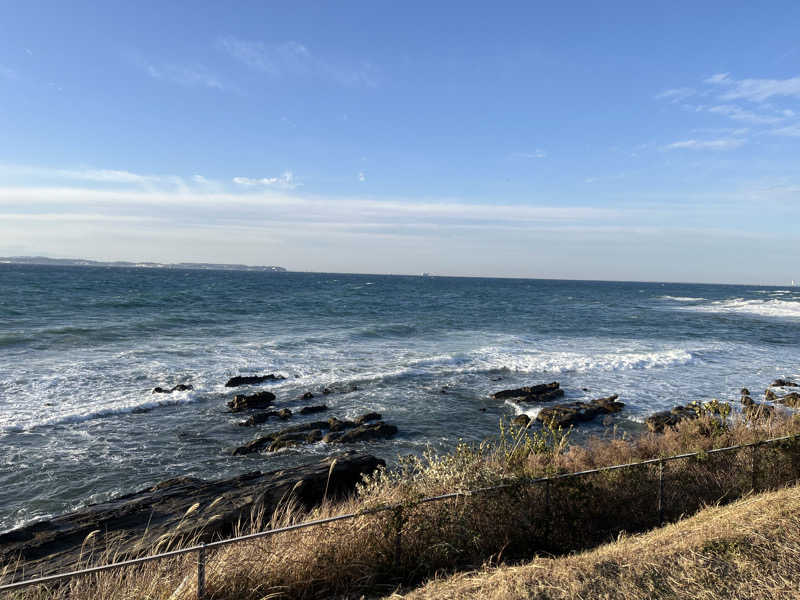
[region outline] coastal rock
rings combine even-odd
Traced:
[[[398,428],[393,425],[387,424],[382,421],[360,425],[345,432],[332,439],[327,439],[331,434],[326,435],[326,441],[330,442],[345,443],[352,443],[362,441],[369,441],[379,439],[387,439],[395,436],[398,432]]]
[[[784,379],[780,378],[773,381],[770,385],[770,387],[800,387],[800,385],[794,382]]]
[[[315,405],[313,406],[305,406],[299,411],[301,415],[313,414],[315,413],[327,411],[328,407],[325,405]]]
[[[775,401],[778,397],[776,393],[775,395],[775,392],[768,388],[769,389],[765,390],[764,396],[766,401]]]
[[[375,412],[371,412],[362,415],[356,418],[354,422],[357,425],[361,425],[366,423],[370,421],[378,421],[382,419],[382,414]]]
[[[268,381],[276,381],[285,379],[284,376],[272,374],[260,376],[259,375],[253,376],[236,376],[229,379],[225,386],[226,387],[236,387],[244,385],[253,385],[262,383]]]
[[[781,404],[794,408],[800,408],[800,393],[793,392],[780,397],[778,397],[775,401]]]
[[[491,395],[493,399],[502,399],[517,398],[525,402],[549,402],[564,396],[564,392],[557,381],[547,384],[540,384],[514,389],[502,390]]]
[[[544,408],[539,413],[536,418],[542,423],[558,427],[563,427],[591,420],[600,415],[614,413],[621,411],[625,404],[617,401],[618,395],[595,399],[588,403],[578,401]]]
[[[255,409],[260,409],[268,407],[275,399],[275,395],[267,391],[263,391],[248,395],[236,395],[232,400],[227,403],[232,412],[240,412],[244,410]]]
[[[310,392],[305,392],[302,397],[302,399],[306,400],[309,399],[313,399],[314,397],[313,393],[309,391]]]
[[[291,427],[260,437],[234,449],[233,455],[242,455],[259,452],[263,450],[268,449],[273,442],[280,438],[287,438],[293,434],[311,431],[315,429],[328,429],[328,422],[324,421],[317,421]]]
[[[511,422],[512,424],[521,427],[526,427],[530,424],[531,420],[529,416],[523,413],[515,416]]]
[[[663,432],[666,427],[672,427],[684,420],[698,418],[698,413],[693,407],[679,405],[667,411],[663,411],[655,413],[646,419],[645,423],[651,432]]]
[[[325,421],[317,421],[294,426],[260,437],[238,447],[233,450],[233,455],[245,455],[264,451],[271,452],[283,448],[317,441],[351,443],[357,441],[386,438],[394,436],[398,431],[396,426],[387,424],[382,421],[380,413],[365,413],[354,421],[344,420],[332,417]],[[327,433],[323,434],[324,429]]]
[[[76,565],[83,549],[84,559],[88,548],[82,545],[90,532],[101,531],[91,542],[94,556],[103,557],[106,549],[119,556],[135,556],[154,552],[156,544],[168,537],[193,539],[204,542],[231,536],[238,522],[249,523],[252,515],[262,512],[269,518],[277,507],[291,497],[303,508],[307,510],[319,504],[325,498],[341,498],[351,493],[362,477],[385,465],[384,461],[367,454],[348,452],[310,464],[263,473],[258,471],[223,480],[207,481],[190,477],[180,477],[166,481],[147,489],[51,519],[34,523],[0,535],[0,564],[15,564],[20,561],[18,571],[28,577],[67,571]]]
[[[193,390],[193,386],[190,384],[179,384],[171,388],[156,387],[151,391],[154,393],[169,394],[175,392],[180,392]]]

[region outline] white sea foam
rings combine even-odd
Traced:
[[[0,433],[13,433],[32,430],[41,427],[48,427],[86,422],[95,419],[138,412],[147,412],[160,407],[197,402],[203,398],[202,394],[197,391],[188,391],[186,392],[174,392],[170,394],[154,394],[152,399],[141,401],[129,400],[100,405],[96,404],[83,406],[79,408],[72,406],[63,412],[49,416],[30,416],[26,419],[0,426]]]
[[[793,318],[800,318],[800,302],[777,299],[765,300],[749,300],[740,298],[721,301],[716,301],[706,305],[687,307],[683,309],[713,313],[739,313],[770,317]]]
[[[686,297],[665,295],[659,297],[659,299],[675,301],[680,302],[698,302],[705,301],[707,298],[697,297]]]

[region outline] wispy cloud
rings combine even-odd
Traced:
[[[547,157],[547,152],[541,149],[537,148],[532,152],[515,152],[510,155],[511,158],[522,159],[541,159]]]
[[[682,88],[675,88],[666,90],[656,95],[656,99],[667,99],[674,103],[680,102],[696,94],[696,90],[692,88],[684,87]]]
[[[218,76],[203,65],[187,65],[168,62],[164,63],[153,62],[136,53],[128,53],[126,57],[130,63],[153,79],[190,87],[202,87],[224,91],[235,91],[236,87],[224,84]]]
[[[800,137],[800,123],[795,123],[795,124],[788,126],[771,130],[770,133],[776,135],[792,137]]]
[[[723,87],[724,91],[720,97],[726,100],[742,99],[758,103],[763,102],[773,97],[785,97],[800,98],[800,77],[796,77],[784,79],[758,79],[754,78],[737,80],[730,78],[728,72],[714,75],[706,80],[707,83]]]
[[[374,87],[377,83],[377,71],[373,65],[367,61],[353,62],[337,61],[317,56],[306,46],[295,41],[289,41],[270,45],[260,41],[242,40],[232,36],[226,36],[217,40],[217,47],[245,65],[276,79],[283,79],[297,77],[301,78],[326,80],[341,85]]]
[[[682,149],[701,150],[729,150],[738,148],[745,144],[745,140],[739,139],[696,140],[696,139],[673,142],[664,147],[668,150]]]
[[[232,179],[235,184],[248,187],[263,186],[269,186],[278,187],[286,189],[293,189],[298,185],[294,178],[294,174],[290,171],[286,171],[282,175],[275,177],[253,178],[243,177],[239,176]]]
[[[727,105],[720,105],[707,108],[708,112],[723,115],[735,120],[755,124],[776,124],[781,122],[787,117],[767,114],[760,114],[747,110],[735,105],[725,104]]]

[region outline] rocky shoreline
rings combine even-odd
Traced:
[[[0,535],[0,564],[24,566],[25,578],[67,571],[88,556],[101,557],[107,550],[121,556],[145,555],[163,547],[165,539],[179,544],[181,539],[207,541],[231,536],[239,523],[248,524],[253,516],[264,514],[268,519],[279,506],[293,500],[306,510],[318,505],[324,498],[337,499],[352,493],[362,477],[385,465],[384,461],[368,454],[349,452],[297,467],[267,472],[255,471],[225,480],[211,481],[188,477],[170,479],[149,488],[51,519],[33,523]]]
[[[248,523],[254,514],[271,515],[278,505],[291,499],[307,510],[326,498],[340,498],[352,493],[362,477],[386,465],[382,459],[352,450],[333,454],[324,460],[291,468],[265,472],[257,471],[214,482],[190,477],[173,478],[146,489],[47,520],[36,522],[0,535],[0,564],[23,564],[25,576],[56,573],[72,567],[89,552],[99,558],[108,549],[125,556],[153,552],[166,539],[178,543],[180,539],[214,540],[231,535],[238,523]],[[384,421],[382,415],[371,411],[351,420],[332,416],[325,420],[314,420],[264,433],[230,450],[233,456],[267,454],[308,444],[327,444],[334,450],[348,444],[391,438],[399,433],[397,427]],[[528,428],[534,425],[568,428],[625,410],[617,394],[586,401],[556,402],[567,395],[558,381],[496,391],[489,396],[495,400],[510,400],[539,408],[534,419],[523,413],[513,418],[514,425]],[[226,403],[230,414],[246,413],[237,426],[251,427],[329,411],[327,404],[310,404],[294,410],[274,407],[278,398],[271,392],[262,390],[237,394]],[[741,411],[750,419],[771,415],[778,404],[800,409],[800,394],[792,388],[800,387],[793,381],[778,379],[765,389],[763,402],[754,401],[748,389],[741,389]],[[707,413],[721,419],[731,411],[728,404],[715,401],[703,403],[693,402],[649,415],[644,425],[654,433]],[[284,379],[280,374],[233,376],[224,387],[255,386]],[[192,390],[192,384],[180,383],[174,386],[153,388],[154,395]],[[316,395],[309,390],[290,402],[313,400]],[[358,389],[336,390],[331,386],[320,390],[322,395]]]

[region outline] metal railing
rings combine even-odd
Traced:
[[[535,478],[519,478],[506,483],[463,491],[458,491],[420,499],[409,503],[388,505],[351,513],[324,518],[203,544],[124,561],[2,585],[0,585],[0,592],[8,592],[30,586],[46,584],[89,574],[112,570],[191,553],[197,553],[197,600],[206,600],[205,581],[206,553],[210,550],[233,544],[267,537],[279,534],[355,518],[387,512],[394,512],[396,517],[395,560],[400,552],[403,511],[420,505],[452,499],[469,497],[498,491],[542,484],[546,485],[545,495],[548,515],[550,514],[550,489],[553,482],[566,479],[651,465],[658,465],[658,482],[657,509],[659,526],[664,523],[664,467],[667,462],[737,451],[747,448],[753,448],[751,460],[751,489],[756,490],[757,464],[755,449],[787,441],[800,441],[800,433],[750,443],[703,451],[692,452],[641,461]]]

